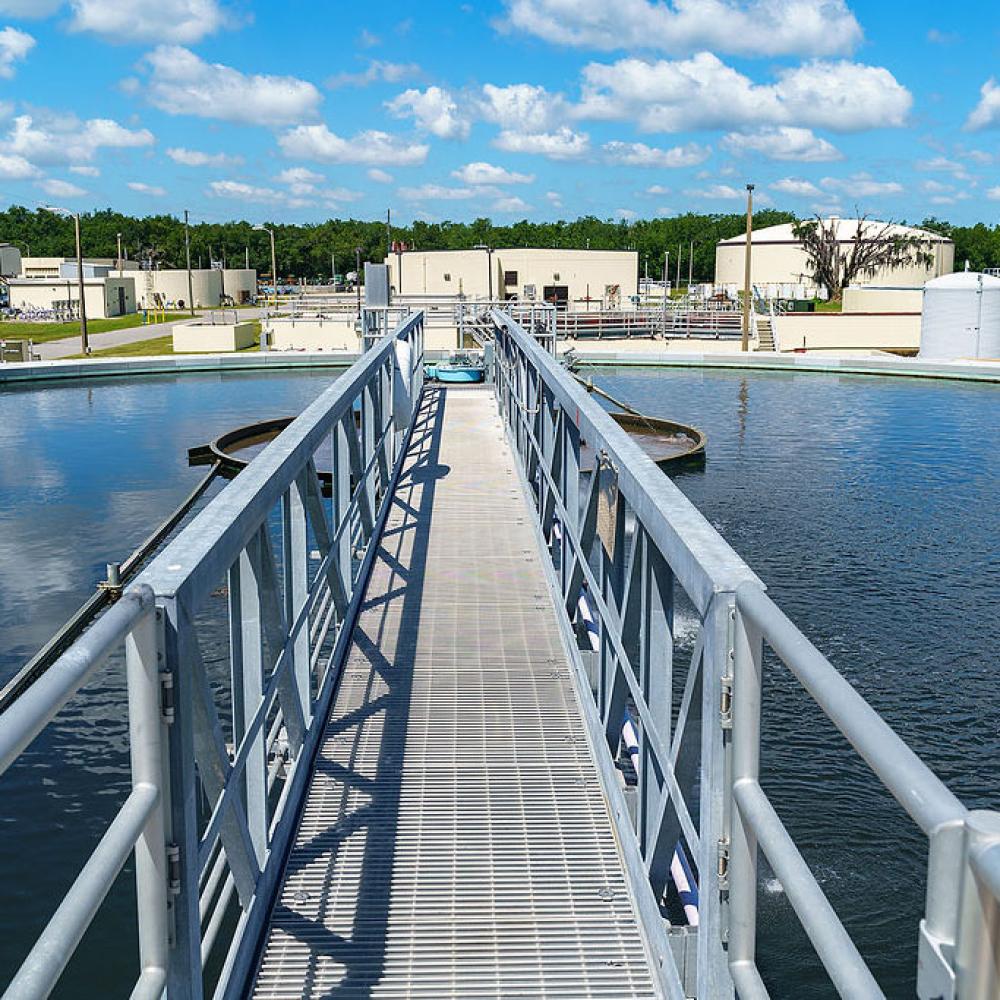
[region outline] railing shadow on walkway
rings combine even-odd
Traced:
[[[298,842],[289,859],[283,883],[294,886],[297,874],[314,862],[325,870],[320,898],[303,899],[300,913],[279,902],[273,912],[272,927],[309,946],[308,968],[300,985],[302,996],[313,995],[319,980],[329,980],[333,964],[343,966],[344,976],[326,997],[368,997],[381,978],[384,968],[402,780],[402,752],[406,741],[415,658],[436,483],[451,470],[438,462],[446,398],[444,390],[426,388],[408,454],[400,476],[339,684],[363,671],[368,674],[362,705],[340,717],[327,720],[312,781],[330,780],[341,788],[336,820],[316,833],[306,845]],[[349,935],[341,935],[324,926],[322,918],[345,879],[338,859],[353,849],[350,840],[363,837],[362,859],[356,885],[350,891],[355,909]],[[375,773],[364,758],[374,721],[382,715]],[[346,763],[333,763],[323,753],[333,740],[348,750]],[[389,658],[382,654],[386,630],[399,629]],[[339,899],[336,910],[343,911],[344,899]]]

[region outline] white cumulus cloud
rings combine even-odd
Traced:
[[[570,107],[562,95],[549,92],[542,86],[527,84],[515,84],[504,86],[485,84],[475,103],[480,118],[500,126],[502,130],[537,134],[547,132],[564,124],[570,113]]]
[[[689,190],[687,193],[692,196],[699,197],[711,200],[727,200],[744,199],[746,196],[746,192],[728,185],[720,184],[715,184],[704,188]]]
[[[292,193],[296,195],[304,195],[316,193],[318,185],[324,183],[325,179],[323,175],[303,167],[292,167],[281,171],[275,178],[276,181],[289,187]]]
[[[585,133],[575,132],[565,125],[552,132],[534,133],[524,133],[513,131],[501,131],[493,141],[495,147],[508,152],[536,154],[555,160],[567,160],[581,157],[589,151],[589,136]]]
[[[377,183],[387,184],[392,183],[394,179],[391,174],[378,168],[371,168],[366,172],[369,179]]]
[[[430,86],[424,90],[408,89],[386,103],[387,109],[397,118],[411,117],[419,128],[442,139],[463,139],[468,136],[470,129],[470,122],[460,111],[457,103],[450,92],[437,86]]]
[[[612,163],[622,165],[665,168],[678,168],[698,165],[709,158],[711,150],[694,142],[666,149],[654,148],[642,143],[631,143],[619,141],[613,141],[604,144],[602,148],[606,159]]]
[[[490,185],[523,184],[531,183],[534,179],[534,175],[509,171],[502,167],[479,161],[466,164],[452,172],[452,176],[463,183],[469,185]]]
[[[37,176],[39,172],[38,168],[21,155],[8,155],[0,154],[0,178],[14,180],[28,179]]]
[[[0,32],[0,77],[9,79],[14,76],[16,63],[24,59],[36,43],[34,38],[29,34],[12,27],[5,27]]]
[[[833,62],[815,61],[778,71],[775,83],[758,84],[711,53],[701,52],[687,60],[650,62],[639,58],[625,58],[612,64],[590,63],[583,69],[582,100],[575,110],[576,117],[612,120],[634,120],[643,130],[668,132],[697,128],[746,128],[752,126],[786,125],[823,128],[845,132],[904,125],[912,103],[912,95],[884,68],[843,61]]]
[[[771,191],[796,197],[806,197],[815,198],[824,196],[815,184],[807,180],[792,178],[784,178],[769,185]]]
[[[724,136],[722,142],[724,147],[735,155],[755,153],[775,161],[822,162],[839,160],[844,157],[832,143],[816,135],[811,129],[787,126],[761,128],[750,132],[731,132]]]
[[[843,178],[824,177],[820,183],[826,191],[841,193],[849,197],[860,198],[901,194],[904,190],[901,184],[895,181],[880,181],[873,178],[868,173],[858,173],[849,177]]]
[[[333,133],[325,124],[317,125],[300,125],[284,133],[279,139],[279,145],[287,157],[317,162],[404,166],[420,164],[426,159],[429,147],[424,143],[411,142],[385,132],[374,130],[364,131],[348,139]]]
[[[77,0],[71,0],[72,17],[69,23],[70,31],[94,33],[106,41],[116,43],[168,43],[191,44],[222,29],[238,26],[240,20],[214,0]]]
[[[1000,125],[1000,87],[993,76],[982,85],[980,91],[980,101],[969,115],[965,123],[965,129],[972,131],[993,127]]]
[[[231,165],[237,165],[243,162],[243,157],[221,153],[209,153],[202,151],[189,149],[182,147],[173,147],[166,150],[166,154],[170,159],[179,164],[192,167],[201,167],[205,166],[220,167]]]
[[[483,191],[470,187],[449,187],[437,184],[429,183],[420,186],[410,187],[401,187],[398,192],[400,197],[408,201],[421,201],[436,200],[447,201],[466,200],[477,197]]]
[[[613,4],[603,0],[506,0],[507,20],[495,22],[501,30],[517,29],[555,43],[601,50],[624,49],[657,49],[681,55],[705,48],[747,56],[804,55],[832,55],[852,51],[862,40],[862,30],[844,0],[618,0]]]
[[[212,118],[244,124],[283,125],[315,117],[322,96],[313,84],[295,77],[247,74],[228,66],[207,62],[186,48],[174,45],[160,45],[145,57],[145,64],[149,71],[149,80],[141,91],[153,106],[169,114]]]
[[[518,213],[525,213],[530,210],[530,206],[520,197],[507,195],[499,198],[491,204],[492,211],[505,214]]]
[[[142,182],[127,182],[127,187],[133,191],[142,194],[153,197],[163,197],[168,193],[163,187]]]
[[[48,195],[55,198],[75,198],[87,194],[86,190],[62,179],[48,178],[37,182],[37,186],[40,188]]]
[[[83,122],[74,115],[44,112],[33,115],[21,115],[14,118],[10,130],[0,141],[0,152],[21,156],[33,163],[44,164],[77,164],[91,162],[101,148],[136,148],[152,145],[155,137],[146,129],[131,130],[110,119],[89,119]]]
[[[361,87],[378,82],[397,83],[407,79],[419,76],[421,72],[419,65],[412,63],[395,63],[377,60],[371,60],[365,70],[358,73],[342,72],[329,77],[325,82],[325,86],[330,89],[334,89],[345,86],[357,86]]]

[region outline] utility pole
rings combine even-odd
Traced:
[[[335,263],[335,256],[334,252],[331,252],[331,279],[334,284],[334,291],[336,291],[336,282],[335,278],[336,274]]]
[[[189,233],[189,213],[185,208],[184,215],[185,239],[185,248],[189,303],[189,310],[192,317],[195,315],[193,297],[193,280],[192,276]]]
[[[122,269],[122,235],[120,232],[116,234],[117,240],[117,250],[116,271],[117,269],[120,273]]]
[[[753,194],[754,186],[751,182],[746,185],[747,195],[747,203],[745,259],[744,294],[742,324],[741,350],[746,353],[749,348],[750,318],[751,302],[751,269],[752,235]]]
[[[387,209],[386,224],[387,248],[387,258],[391,256],[392,247],[391,226],[391,209]]]
[[[680,289],[680,274],[682,251],[682,244],[679,243],[678,250],[678,254],[676,264],[676,287]]]
[[[89,343],[85,299],[85,294],[79,213],[73,213],[74,217],[78,279],[80,318],[80,326],[82,351],[86,356],[91,353]]]
[[[362,314],[361,303],[361,284],[360,280],[361,274],[361,247],[355,247],[356,265],[356,288],[357,310],[359,320]]]
[[[688,285],[689,292],[693,281],[693,253],[694,243],[692,239],[689,246],[689,262]]]

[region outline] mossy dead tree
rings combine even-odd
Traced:
[[[894,222],[876,222],[859,215],[855,237],[848,240],[838,239],[839,220],[816,217],[793,224],[793,233],[802,243],[808,259],[811,276],[817,286],[825,288],[831,300],[841,301],[844,288],[860,277],[871,278],[880,270],[921,264],[926,266],[934,262],[928,239],[906,231]]]

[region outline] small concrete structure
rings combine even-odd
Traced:
[[[212,353],[237,351],[253,346],[256,333],[256,322],[251,320],[226,323],[215,323],[208,321],[195,320],[189,323],[178,324],[173,327],[172,344],[175,353]]]
[[[36,310],[49,311],[67,319],[79,316],[79,287],[75,274],[75,264],[72,278],[17,278],[8,280],[10,308],[26,311]],[[135,279],[131,276],[88,277],[85,266],[84,290],[86,310],[88,318],[108,318],[136,312]]]

